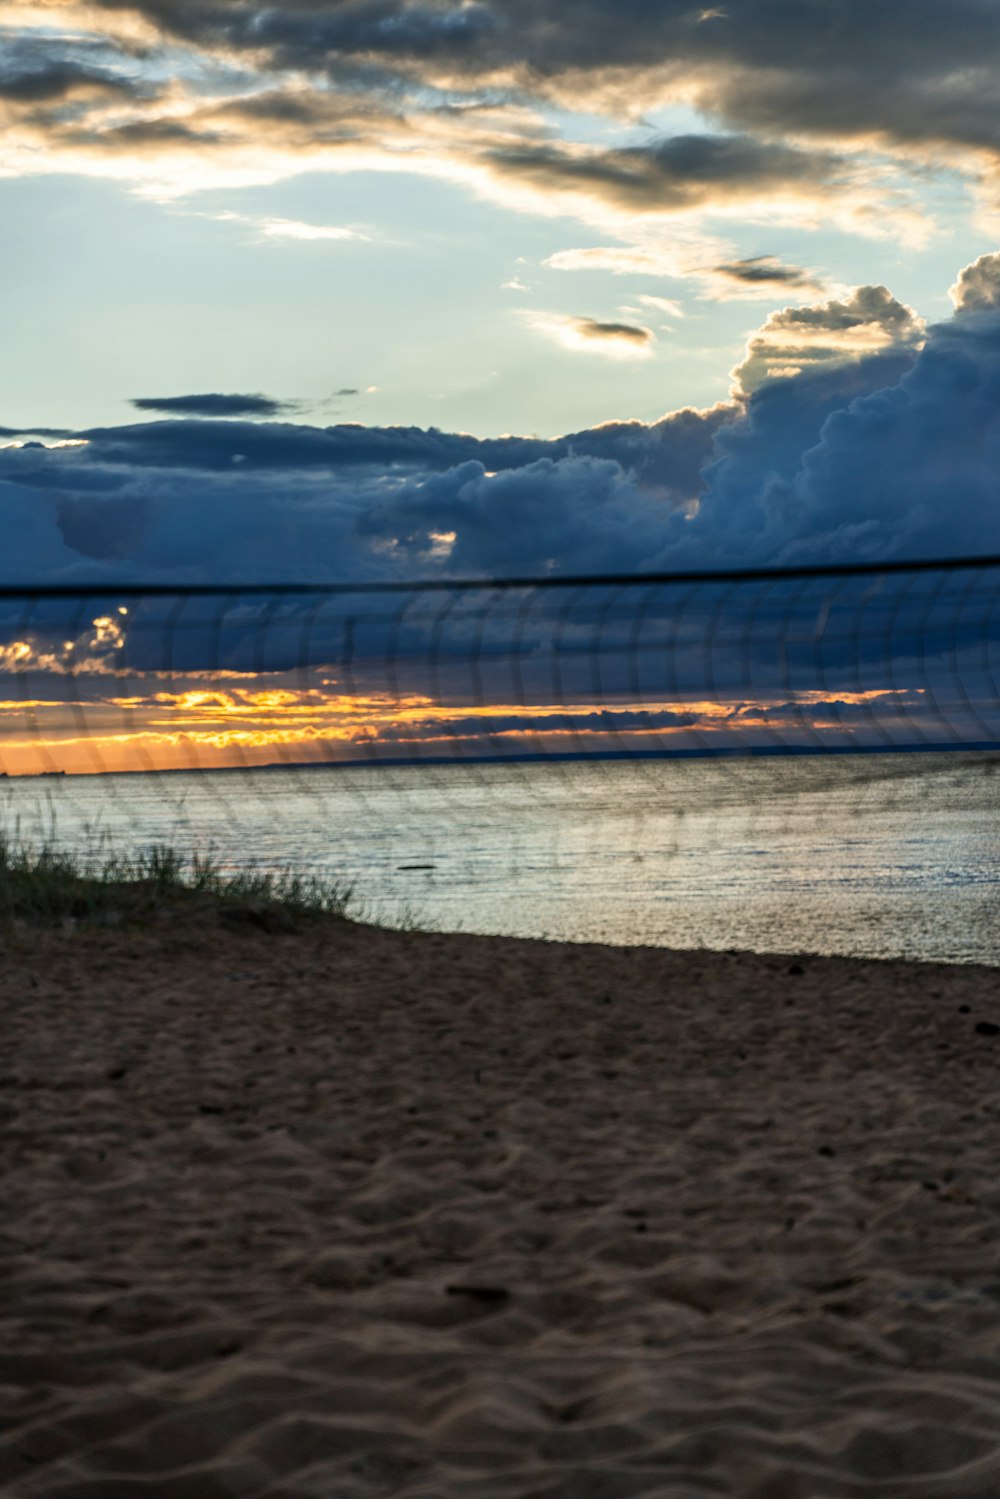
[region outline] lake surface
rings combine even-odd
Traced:
[[[996,755],[957,753],[715,760],[426,765],[15,779],[0,784],[1,821],[7,834],[93,852],[110,846],[121,853],[165,841],[185,852],[213,852],[227,865],[256,864],[326,872],[351,884],[364,911],[384,921],[414,920],[423,927],[599,942],[1000,962],[1000,774]]]

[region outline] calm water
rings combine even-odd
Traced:
[[[165,840],[186,851],[214,851],[224,861],[325,871],[351,882],[368,911],[389,922],[413,916],[425,927],[608,942],[1000,962],[1000,777],[995,756],[953,755],[714,761],[384,767],[10,780],[0,794],[6,831],[90,850],[105,839],[121,852]]]

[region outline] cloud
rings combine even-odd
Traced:
[[[0,101],[23,106],[60,105],[72,100],[129,94],[131,90],[128,81],[105,70],[67,61],[55,60],[21,71],[16,70],[0,74]]]
[[[853,362],[892,347],[915,347],[922,339],[924,326],[913,310],[895,299],[884,286],[859,287],[846,299],[789,308],[771,314],[757,333],[748,342],[745,359],[733,372],[736,390],[750,395],[767,380],[798,375],[820,367]]]
[[[1000,551],[1000,311],[987,294],[998,257],[987,257],[960,274],[957,315],[928,329],[883,287],[861,287],[843,297],[774,313],[749,341],[737,400],[710,409],[673,412],[656,423],[613,422],[548,440],[513,435],[487,439],[433,429],[201,418],[175,412],[173,419],[83,430],[71,439],[0,446],[0,491],[7,540],[0,563],[4,581],[113,579],[234,582],[621,572]],[[567,319],[585,347],[646,347],[634,325]]]
[[[4,76],[8,122],[7,171],[90,170],[135,177],[157,191],[188,192],[213,181],[273,181],[310,163],[344,170],[376,165],[450,174],[480,192],[514,186],[543,211],[546,192],[626,215],[731,210],[759,218],[813,216],[872,234],[921,229],[905,188],[886,166],[947,165],[975,178],[995,197],[1000,177],[1000,39],[993,0],[880,0],[829,0],[805,11],[798,0],[741,0],[740,5],[702,10],[685,0],[631,0],[581,11],[568,0],[475,0],[449,8],[428,0],[359,0],[349,5],[293,0],[276,7],[257,0],[139,0],[126,7],[118,0],[51,0],[36,10],[5,6],[15,42]],[[699,111],[711,124],[703,133],[609,147],[556,139],[544,116],[558,105],[638,123],[644,112],[673,104]]]
[[[303,241],[346,240],[367,237],[353,230],[338,226],[315,225],[305,222],[280,218],[266,218],[259,221],[260,232],[266,238],[290,239]]]
[[[654,338],[652,331],[646,327],[617,322],[605,322],[587,318],[578,318],[573,320],[573,331],[586,340],[623,342],[640,346],[648,345]]]
[[[800,372],[776,379],[751,377],[744,417],[718,430],[697,510],[682,527],[673,515],[666,524],[671,536],[660,555],[677,566],[770,564],[938,557],[1000,553],[1000,307],[960,305],[955,318],[921,331],[883,288],[862,288],[849,299],[820,308],[796,309],[769,321],[775,334],[797,345],[802,330],[813,331],[826,357],[802,361]],[[850,334],[856,318],[882,308],[857,344],[827,346],[827,332]],[[987,273],[978,261],[957,282],[977,301]]]
[[[262,240],[302,240],[307,242],[326,240],[367,240],[367,234],[361,234],[360,229],[349,229],[335,223],[307,223],[300,219],[274,219],[261,214],[243,213],[227,210],[222,213],[205,213],[198,216],[214,220],[218,223],[246,223],[257,231]]]
[[[579,352],[601,353],[614,358],[648,357],[655,342],[655,334],[648,327],[624,322],[599,320],[590,317],[528,311],[522,315],[529,325],[552,338],[567,349]]]
[[[720,253],[723,247],[699,236],[687,244],[676,241],[665,247],[655,244],[577,248],[556,252],[543,261],[544,267],[559,271],[607,271],[614,275],[646,276],[690,279],[700,284],[699,296],[711,300],[779,300],[791,292],[820,295],[823,289],[813,274],[799,267],[785,264],[772,255],[725,261],[711,260],[712,251]],[[650,306],[660,299],[643,298]]]
[[[467,98],[506,87],[545,100],[626,111],[681,101],[713,112],[730,126],[868,141],[876,134],[890,144],[940,142],[996,147],[1000,39],[991,0],[953,0],[945,12],[936,0],[883,0],[876,8],[859,0],[826,0],[820,11],[803,11],[797,0],[743,0],[737,5],[700,9],[685,0],[638,0],[589,8],[583,25],[578,7],[567,0],[487,0],[445,10],[427,0],[393,0],[336,7],[303,0],[268,6],[248,0],[148,0],[130,8],[145,18],[148,30],[207,56],[251,60],[265,76],[326,77],[331,84],[355,89],[434,89]],[[107,0],[95,9],[111,31],[126,24],[118,0]]]
[[[929,329],[925,346],[897,385],[863,396],[829,418],[815,447],[805,453],[795,483],[802,505],[800,527],[806,547],[816,549],[809,532],[824,539],[825,550],[845,553],[849,547],[867,556],[949,556],[1000,548],[1000,309],[993,307]]]
[[[614,207],[632,212],[662,215],[710,205],[715,212],[730,201],[745,204],[766,194],[821,188],[828,197],[847,164],[829,153],[804,151],[780,144],[760,142],[746,136],[685,135],[665,138],[648,145],[614,149],[574,146],[553,142],[516,144],[493,148],[486,155],[495,170],[550,193],[579,193],[605,200]]]
[[[367,240],[369,236],[356,229],[343,226],[321,225],[281,217],[249,214],[230,210],[215,212],[201,212],[189,209],[190,216],[209,219],[216,222],[243,224],[254,229],[262,240],[287,240],[309,242]]]
[[[684,310],[677,301],[652,294],[638,294],[637,301],[643,305],[653,309],[669,317],[684,318]]]
[[[990,253],[982,256],[962,270],[956,283],[949,291],[957,313],[972,313],[1000,309],[1000,253]]]
[[[289,408],[289,404],[260,394],[232,394],[207,393],[165,397],[136,397],[129,403],[138,410],[183,416],[208,417],[275,417]]]
[[[584,271],[605,270],[614,275],[647,275],[659,277],[673,277],[685,274],[686,261],[679,257],[676,249],[653,249],[637,246],[630,247],[600,246],[585,248],[575,248],[556,252],[543,261],[543,266],[560,271]]]
[[[723,405],[701,411],[690,407],[670,414],[657,423],[611,422],[551,440],[511,435],[484,439],[423,428],[373,427],[348,422],[321,428],[303,424],[183,419],[86,430],[75,449],[59,450],[36,445],[30,456],[21,450],[11,458],[40,485],[48,473],[57,487],[119,488],[134,474],[142,474],[147,485],[157,469],[175,474],[171,482],[183,487],[192,473],[232,476],[235,458],[239,458],[240,482],[247,485],[254,474],[280,485],[284,478],[323,483],[341,478],[382,489],[412,476],[442,473],[472,461],[489,474],[521,468],[545,458],[557,463],[565,458],[587,456],[616,462],[645,488],[682,505],[696,494],[700,469],[709,456],[714,433],[737,413],[738,407]],[[71,470],[72,482],[59,476]]]
[[[257,581],[397,577],[432,571],[548,571],[616,565],[630,570],[654,555],[665,515],[692,502],[717,431],[734,417],[735,407],[674,412],[658,423],[616,422],[549,440],[516,437],[485,439],[415,428],[367,428],[351,423],[322,428],[286,423],[183,418],[86,431],[73,447],[0,447],[0,495],[10,539],[0,563],[3,580],[111,577],[184,581]]]
[[[841,95],[844,82],[819,69],[801,26],[771,13],[783,0],[752,0],[735,16],[698,24],[687,4],[630,0],[615,13],[590,10],[585,27],[564,0],[481,2],[450,10],[408,0],[380,0],[335,7],[304,0],[277,7],[232,0],[194,7],[162,0],[127,8],[115,2],[80,8],[54,0],[47,12],[73,18],[74,30],[48,36],[9,85],[5,171],[85,171],[137,182],[150,195],[169,199],[213,186],[274,182],[306,169],[407,171],[447,177],[480,194],[533,213],[569,213],[617,232],[637,218],[663,222],[733,214],[743,222],[787,222],[816,228],[833,223],[858,234],[925,236],[928,228],[891,160],[892,132],[817,132],[808,108],[793,108],[793,82]],[[678,103],[702,109],[713,123],[706,131],[609,145],[558,138],[546,112],[566,104],[635,121],[643,107]],[[276,219],[258,226],[266,237],[308,240],[358,237],[355,230]],[[745,92],[755,79],[765,89],[787,85],[787,121],[758,122]],[[953,75],[940,67],[956,39],[942,34],[935,78],[939,94]],[[775,45],[762,51],[762,31]]]
[[[811,279],[801,268],[784,265],[774,255],[761,255],[713,267],[715,274],[737,281],[754,285],[764,283],[796,288],[809,284]]]
[[[730,300],[764,298],[773,300],[790,292],[809,295],[819,295],[822,289],[814,274],[800,267],[783,263],[775,255],[760,255],[715,265],[700,273],[705,283],[704,294],[716,300]]]
[[[0,439],[22,439],[26,437],[56,439],[71,439],[74,434],[70,429],[40,426],[28,428],[20,427],[15,428],[5,427],[0,427]]]

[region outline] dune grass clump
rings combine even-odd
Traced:
[[[299,918],[348,916],[352,903],[352,887],[335,880],[285,869],[275,871],[251,866],[227,870],[212,855],[185,857],[167,845],[157,844],[128,857],[106,852],[79,856],[53,845],[33,846],[0,834],[0,922],[38,924],[89,922],[108,924],[142,920],[163,912],[216,909],[221,916],[278,928]]]

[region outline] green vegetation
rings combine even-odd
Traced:
[[[103,851],[89,856],[77,856],[49,844],[38,849],[0,834],[0,923],[57,924],[69,921],[108,924],[144,921],[163,912],[216,909],[221,917],[277,929],[293,925],[297,919],[348,915],[353,903],[351,887],[319,876],[251,867],[226,871],[211,856],[187,859],[166,845],[155,845],[144,852],[126,858]]]

